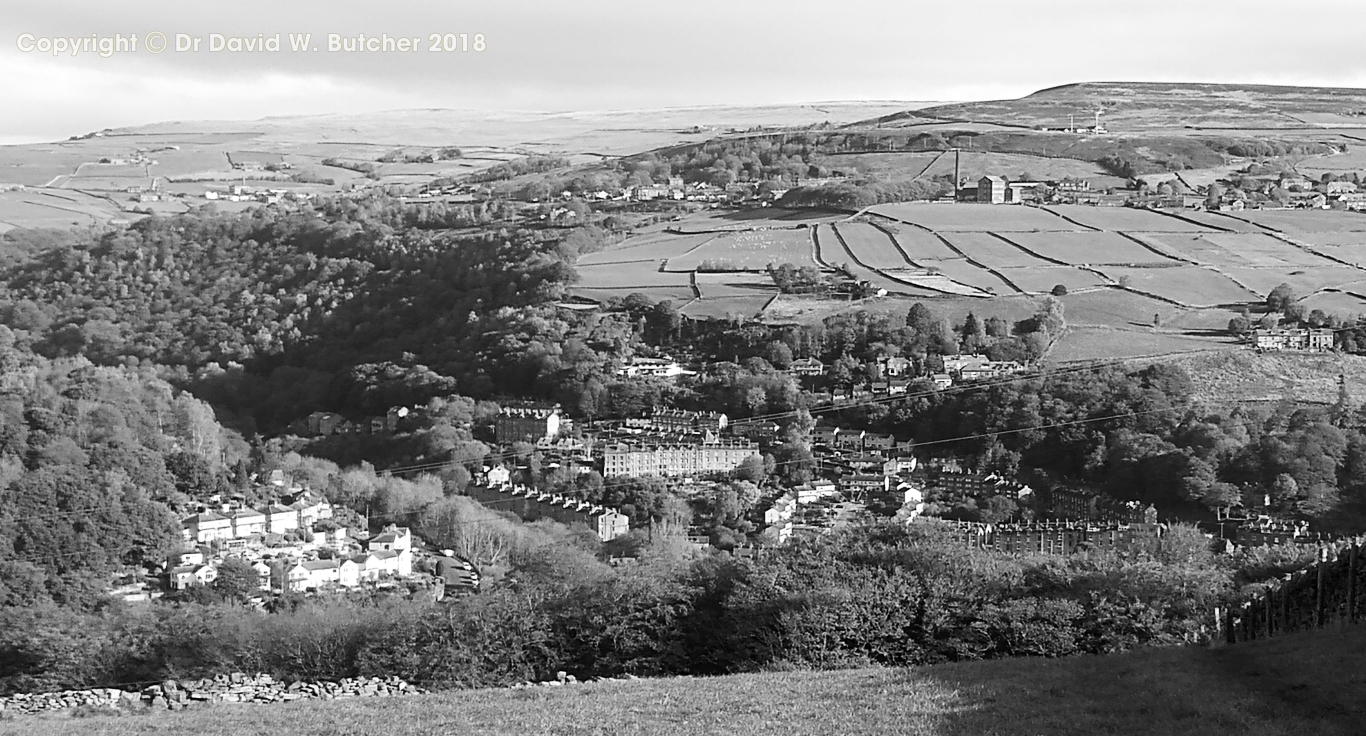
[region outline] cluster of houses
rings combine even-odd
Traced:
[[[225,190],[206,190],[203,194],[203,198],[210,201],[243,202],[255,202],[265,204],[277,204],[289,201],[306,202],[312,199],[314,194],[310,192],[280,188],[254,188],[243,185],[231,185]]]
[[[1284,173],[1273,177],[1243,177],[1236,187],[1226,182],[1226,188],[1220,190],[1216,201],[1212,201],[1208,190],[1197,191],[1185,185],[1179,178],[1165,182],[1155,190],[1140,187],[1136,190],[1095,190],[1087,180],[1067,179],[1059,181],[1012,181],[1003,176],[988,174],[973,182],[967,179],[959,183],[958,200],[990,204],[1063,203],[1176,209],[1203,208],[1219,211],[1239,211],[1247,209],[1320,209],[1337,207],[1354,210],[1366,210],[1366,189],[1354,182],[1345,180],[1315,182],[1293,173]]]
[[[1149,507],[1150,516],[1141,522],[1099,521],[1080,521],[1068,520],[994,524],[973,522],[942,522],[954,537],[969,547],[1021,554],[1068,554],[1091,549],[1105,549],[1124,550],[1151,545],[1162,537],[1166,530],[1166,526],[1156,522],[1157,511]]]
[[[1245,547],[1284,544],[1308,544],[1334,540],[1333,535],[1310,531],[1310,523],[1306,520],[1274,518],[1268,515],[1263,515],[1241,521],[1235,532],[1234,540],[1237,545]]]
[[[619,428],[608,428],[599,432],[596,438],[602,445],[603,474],[604,478],[654,475],[677,477],[695,477],[733,472],[750,458],[759,457],[759,444],[750,438],[739,436],[721,436],[730,424],[725,413],[693,411],[670,408],[656,408],[650,417],[626,419]]]
[[[383,434],[395,432],[400,428],[402,421],[415,412],[407,407],[391,407],[384,416],[372,416],[356,421],[352,421],[339,414],[320,411],[312,413],[290,428],[301,436],[325,436],[356,434]]]
[[[353,545],[347,543],[344,529],[337,529],[334,535],[321,534],[314,537],[315,544],[268,548],[257,545],[240,547],[228,552],[221,545],[209,544],[195,547],[174,556],[166,572],[166,589],[181,590],[199,585],[210,585],[218,579],[219,568],[227,559],[234,558],[247,562],[257,574],[260,591],[306,592],[329,588],[354,588],[363,584],[410,577],[413,573],[413,547],[411,531],[407,527],[388,526],[380,533]]]
[[[495,508],[515,513],[525,520],[532,521],[547,518],[567,525],[582,524],[592,530],[602,542],[610,541],[630,532],[629,517],[614,509],[557,494],[543,493],[529,488],[513,485],[505,468],[490,468],[485,471],[485,483],[470,487],[470,495],[482,503],[489,504]]]
[[[1275,177],[1246,177],[1239,182],[1242,188],[1230,186],[1221,193],[1217,207],[1220,210],[1236,211],[1253,208],[1296,208],[1321,209],[1336,206],[1354,210],[1366,209],[1366,194],[1357,183],[1344,180],[1315,182],[1293,173],[1283,173]],[[1254,186],[1248,181],[1256,181]]]
[[[837,527],[841,512],[871,510],[880,514],[910,520],[924,512],[924,496],[920,488],[903,474],[884,473],[851,474],[833,479],[823,478],[789,489],[760,508],[755,521],[762,521],[762,533],[770,544],[783,544],[797,532],[816,533]]]
[[[258,508],[232,503],[222,504],[216,509],[206,507],[182,520],[182,533],[184,542],[195,544],[210,544],[216,542],[245,541],[271,534],[285,534],[300,530],[310,533],[317,522],[332,518],[332,506],[324,499],[304,491]]]
[[[1335,348],[1336,333],[1333,329],[1304,327],[1292,328],[1255,328],[1246,335],[1246,342],[1259,351],[1327,352]]]
[[[275,499],[259,507],[245,504],[241,495],[225,500],[219,495],[211,496],[196,512],[182,519],[183,552],[173,555],[164,571],[164,588],[174,590],[213,583],[218,577],[218,567],[227,559],[236,558],[249,563],[258,574],[262,591],[309,591],[331,586],[350,588],[369,582],[412,576],[414,547],[410,529],[389,525],[377,535],[352,538],[352,531],[334,521],[334,508],[324,497],[292,482],[284,472],[276,469],[268,476],[264,488],[273,493]]]
[[[944,389],[962,383],[989,379],[1028,371],[1028,366],[1016,361],[992,361],[985,355],[969,354],[943,357],[944,370],[927,376],[937,389]],[[897,356],[882,356],[873,365],[873,379],[867,383],[837,394],[834,398],[860,399],[878,395],[894,395],[906,393],[914,375],[914,363],[908,358]],[[827,366],[816,358],[806,357],[792,361],[787,372],[800,378],[817,378],[826,374]]]

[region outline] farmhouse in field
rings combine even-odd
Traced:
[[[1258,351],[1299,351],[1320,352],[1333,350],[1335,335],[1333,330],[1325,328],[1258,328],[1251,331],[1250,342]]]

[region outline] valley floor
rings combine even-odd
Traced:
[[[1360,734],[1366,726],[1366,672],[1359,666],[1366,651],[1366,627],[1359,626],[1214,649],[1197,648],[1148,650],[1112,656],[960,663],[909,669],[866,669],[831,672],[785,672],[710,678],[679,678],[596,683],[552,688],[455,692],[398,698],[299,703],[273,706],[221,705],[182,713],[0,720],[0,733],[30,736],[173,734],[208,736],[247,734],[294,735],[475,734],[518,736],[525,734],[723,734],[733,736],[748,734],[905,734],[929,736],[1088,736],[1095,734],[1190,736],[1311,734],[1321,736]]]

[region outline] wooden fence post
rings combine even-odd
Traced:
[[[1273,619],[1274,615],[1273,590],[1269,587],[1265,592],[1263,600],[1263,604],[1264,608],[1263,612],[1265,620],[1264,623],[1264,629],[1265,637],[1269,639],[1273,636]]]
[[[1222,611],[1221,607],[1216,605],[1213,609],[1212,614],[1212,633],[1210,639],[1210,646],[1220,646],[1226,643],[1223,638],[1223,624]]]
[[[1315,627],[1324,627],[1326,618],[1326,579],[1327,573],[1328,551],[1326,547],[1320,547],[1318,557],[1316,594]]]
[[[1357,578],[1358,564],[1359,542],[1353,541],[1349,549],[1348,564],[1347,609],[1347,615],[1349,623],[1356,623]]]
[[[1291,583],[1294,577],[1287,575],[1284,582],[1280,587],[1279,591],[1280,599],[1280,612],[1281,626],[1280,628],[1282,632],[1290,632],[1296,630],[1290,619],[1290,599]]]

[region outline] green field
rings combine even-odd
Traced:
[[[9,229],[16,227],[81,228],[96,224],[103,224],[114,218],[124,217],[117,205],[107,200],[75,192],[33,189],[0,192],[0,228]]]
[[[986,232],[1075,231],[1087,229],[1037,208],[1018,206],[997,206],[982,204],[899,203],[873,206],[868,211],[893,219],[915,224],[928,229],[941,232],[967,231]]]
[[[1314,233],[1296,233],[1288,237],[1330,257],[1361,267],[1366,268],[1366,232],[1316,232]]]
[[[1005,277],[1025,291],[1033,293],[1048,293],[1057,285],[1061,284],[1071,291],[1105,286],[1108,282],[1100,276],[1092,272],[1069,266],[1046,266],[1031,268],[1004,268],[999,270]]]
[[[575,286],[570,289],[570,293],[576,296],[600,302],[604,302],[614,298],[620,299],[634,293],[640,293],[655,301],[670,300],[677,306],[691,300],[696,296],[691,286],[622,287],[618,288],[598,288]]]
[[[679,310],[682,315],[695,319],[752,319],[762,313],[766,304],[773,298],[776,291],[767,295],[735,295],[696,299],[689,302]]]
[[[1320,309],[1329,314],[1335,314],[1348,318],[1366,314],[1366,295],[1359,296],[1354,293],[1332,292],[1320,292],[1299,300],[1306,310]]]
[[[707,241],[699,247],[669,259],[667,267],[671,271],[693,271],[706,262],[724,263],[744,270],[763,271],[770,264],[792,263],[798,265],[814,265],[810,231],[806,228],[783,230],[756,230],[723,235]]]
[[[777,291],[774,282],[767,274],[745,272],[699,273],[695,276],[697,285],[704,299],[741,296],[759,296],[770,297]]]
[[[0,722],[0,732],[33,736],[157,736],[173,734],[306,736],[344,734],[478,735],[483,736],[645,734],[661,736],[711,734],[847,736],[897,734],[912,736],[1217,736],[1359,736],[1366,721],[1365,677],[1359,665],[1366,648],[1366,629],[1358,625],[1215,648],[1194,647],[1140,650],[1117,655],[954,663],[906,669],[877,668],[814,672],[775,672],[708,678],[645,679],[511,690],[491,690],[261,706],[226,705],[137,716],[43,717]]]
[[[1272,236],[1264,234],[1243,234],[1211,233],[1200,237],[1249,262],[1252,266],[1277,268],[1298,267],[1330,267],[1338,264]]]
[[[1190,336],[1171,330],[1125,329],[1110,327],[1086,327],[1070,329],[1048,354],[1049,363],[1062,363],[1142,357],[1200,352],[1215,349],[1237,349],[1237,345],[1228,339],[1218,341]]]
[[[803,223],[812,224],[847,219],[847,213],[837,213],[814,209],[788,209],[768,207],[736,211],[728,210],[703,212],[685,216],[680,221],[670,224],[670,229],[682,233],[709,233],[721,231],[738,231],[768,229],[792,229]]]
[[[914,227],[901,224],[882,222],[881,224],[905,253],[915,262],[925,258],[930,260],[959,257],[933,234]]]
[[[1146,296],[1117,288],[1098,290],[1072,294],[1062,297],[1066,319],[1069,325],[1091,326],[1132,330],[1136,329],[1146,332],[1150,328],[1154,314],[1160,315],[1163,323],[1168,323],[1176,315],[1187,311],[1177,306]]]
[[[1046,258],[1071,264],[1153,264],[1168,265],[1174,262],[1117,233],[1109,232],[1085,232],[1081,233],[1011,233],[1004,236],[1010,241]]]
[[[1260,295],[1243,288],[1223,274],[1197,266],[1176,266],[1160,268],[1138,268],[1119,266],[1102,266],[1101,271],[1117,282],[1127,278],[1127,284],[1134,289],[1176,301],[1184,305],[1198,307],[1232,304],[1257,303],[1263,299]]]
[[[1206,228],[1223,231],[1253,233],[1264,233],[1266,229],[1246,221],[1241,220],[1224,213],[1195,210],[1184,210],[1179,214],[1182,218],[1192,220],[1201,224]]]
[[[1318,210],[1248,210],[1229,214],[1229,216],[1259,225],[1272,230],[1288,233],[1315,232],[1366,232],[1366,214],[1348,211]]]
[[[658,262],[648,261],[630,262],[591,266],[583,266],[578,269],[580,279],[577,285],[586,288],[626,288],[640,286],[686,286],[690,281],[689,273],[660,271]]]
[[[965,254],[968,258],[993,268],[1014,267],[1038,267],[1052,265],[1048,261],[1041,259],[995,235],[985,232],[954,232],[943,235],[946,240]]]
[[[633,238],[625,242],[622,247],[614,247],[584,256],[578,262],[581,266],[636,261],[650,261],[657,264],[660,260],[679,256],[718,237],[713,234],[691,235],[664,234]]]
[[[1192,260],[1203,265],[1248,267],[1257,265],[1252,254],[1241,255],[1214,242],[1203,234],[1199,235],[1142,233],[1134,236],[1147,243],[1152,244],[1159,249],[1168,249],[1179,257]],[[1269,237],[1264,235],[1241,237]]]
[[[848,222],[832,225],[832,227],[861,261],[869,266],[880,269],[904,269],[912,266],[887,234],[870,224],[858,222]]]
[[[1011,284],[989,271],[974,265],[962,258],[922,261],[922,265],[935,270],[962,284],[968,285],[992,294],[1006,295],[1018,292]],[[997,269],[1000,271],[1016,269]]]
[[[1126,232],[1130,231],[1151,232],[1201,232],[1209,229],[1185,220],[1149,210],[1120,207],[1105,207],[1078,205],[1048,205],[1045,209],[1088,227],[1109,232]]]
[[[1268,293],[1281,283],[1289,283],[1298,295],[1306,295],[1325,288],[1341,287],[1362,281],[1365,274],[1359,269],[1345,266],[1332,266],[1319,268],[1296,268],[1292,270],[1230,267],[1219,269],[1257,293]]]

